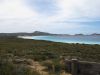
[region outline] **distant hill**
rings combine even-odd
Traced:
[[[46,35],[54,35],[46,32],[34,31],[36,32],[30,33],[23,32],[17,33],[0,33],[0,36],[33,36]]]
[[[3,37],[7,36],[36,36],[49,35],[62,36],[85,36],[87,35],[82,34],[77,34],[73,35],[67,34],[55,34],[44,32],[39,31],[35,31],[32,33],[21,32],[17,33],[0,33],[0,37],[1,37],[5,36]],[[100,36],[100,34],[94,33],[92,34],[87,36],[91,36],[92,35],[92,36],[95,35]]]
[[[84,36],[84,34],[75,34],[75,36]]]
[[[50,33],[44,32],[36,31],[32,34],[35,35],[53,35]]]
[[[100,34],[94,33],[90,35],[99,35],[100,37]]]

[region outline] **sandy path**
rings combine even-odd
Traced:
[[[30,67],[36,71],[41,75],[50,75],[48,72],[44,71],[43,71],[46,67],[41,65],[39,62],[33,61],[31,66]],[[70,75],[72,74],[68,74],[64,72],[59,75]]]
[[[44,71],[43,70],[47,67],[45,67],[39,64],[41,63],[33,61],[33,65],[29,67],[31,67],[32,68],[39,73],[41,74],[39,75],[49,75],[48,72]]]

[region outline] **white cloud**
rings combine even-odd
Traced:
[[[37,15],[36,12],[32,11],[31,9],[27,7],[23,4],[23,0],[1,0],[2,2],[0,4],[0,19],[14,18],[27,18],[32,17]]]
[[[78,19],[76,20],[80,19],[78,20],[83,19],[92,19],[99,18],[100,20],[100,12],[99,14],[100,10],[100,0],[57,0],[58,7],[61,9],[57,12],[59,13],[51,18],[55,18],[53,19],[57,18],[58,19],[59,18],[61,20],[66,19],[67,20]]]
[[[52,16],[48,15],[47,16],[43,14],[38,14],[42,12],[38,12],[32,8],[25,4],[25,0],[0,0],[0,24],[1,28],[0,26],[0,31],[6,32],[7,31],[11,32],[16,31],[22,31],[23,28],[23,31],[29,31],[33,30],[31,31],[38,30],[52,30],[50,31],[54,30],[59,32],[59,30],[67,30],[71,29],[71,30],[79,28],[82,28],[82,26],[75,24],[75,21],[79,22],[86,21],[100,20],[100,0],[54,0],[56,1],[55,4],[58,8],[58,9],[55,15]],[[72,23],[60,23],[58,22],[62,22],[65,21],[74,22]],[[13,28],[16,28],[14,31]],[[10,27],[7,27],[8,26]],[[8,28],[5,28],[6,27]],[[10,30],[11,29],[13,30]]]
[[[100,6],[100,0],[56,0],[56,3],[55,3],[58,7],[59,9],[55,15],[53,16],[47,16],[43,19],[42,17],[42,20],[46,21],[44,20],[48,21],[47,20],[50,22],[59,21],[66,21],[64,20],[68,21],[72,20],[73,21],[88,21],[92,20],[90,21],[95,20],[100,20],[100,12],[99,14],[100,10],[99,8]],[[40,17],[39,19],[41,19]]]
[[[100,4],[100,0],[94,0],[96,1],[92,0],[56,0],[56,3],[55,3],[58,7],[59,11],[57,11],[57,14],[52,16],[44,16],[44,13],[41,17],[39,13],[34,10],[30,8],[24,4],[24,0],[0,0],[1,1],[0,4],[0,16],[1,20],[3,18],[35,18],[39,20],[40,22],[42,19],[42,23],[44,19],[45,20],[47,21],[47,20],[51,22],[53,21],[57,21],[65,19],[67,20],[74,19],[79,19],[77,18],[81,19],[79,18],[83,19],[86,18],[84,19],[89,18],[95,18],[100,17],[100,12],[99,14],[100,10],[99,11]]]

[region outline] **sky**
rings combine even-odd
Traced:
[[[72,34],[81,33],[85,34],[100,33],[100,0],[0,0],[0,33],[5,33],[22,32],[28,32],[41,31],[53,33],[62,34]]]

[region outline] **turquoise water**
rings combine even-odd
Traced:
[[[78,43],[91,44],[100,44],[100,36],[33,36],[32,39],[39,40],[44,40],[58,42],[71,43]]]
[[[42,40],[52,41],[57,42],[70,43],[75,43],[88,44],[100,44],[100,36],[33,36],[28,39]]]

